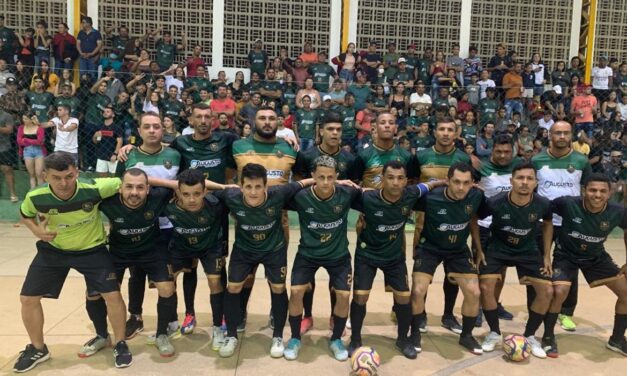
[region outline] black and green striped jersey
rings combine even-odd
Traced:
[[[420,182],[427,182],[431,180],[446,179],[449,168],[455,163],[462,162],[470,165],[470,158],[467,154],[456,148],[447,153],[438,152],[434,146],[416,154],[416,168]]]
[[[413,177],[412,172],[413,168],[409,165],[412,159],[411,153],[402,148],[397,145],[389,149],[381,149],[374,144],[359,152],[355,161],[355,177],[362,180],[363,187],[370,188],[380,188],[381,184],[383,168],[386,163],[390,161],[395,160],[406,166],[408,177]]]
[[[178,137],[169,145],[180,153],[182,159],[181,170],[192,169],[197,169],[201,171],[207,179],[222,184],[226,182],[225,168],[235,168],[235,163],[232,154],[232,146],[235,141],[240,140],[238,136],[229,132],[213,132],[209,138],[204,140],[194,140],[193,135],[187,135]]]
[[[247,204],[240,189],[228,189],[212,193],[225,204],[236,219],[234,248],[253,253],[264,253],[276,251],[285,246],[285,237],[282,222],[282,211],[287,203],[302,187],[298,182],[284,185],[279,185],[268,188],[266,200],[260,206],[252,207]]]
[[[615,227],[627,229],[627,213],[623,205],[609,202],[604,210],[598,213],[593,213],[587,210],[581,197],[566,196],[557,198],[552,201],[552,211],[563,218],[561,227],[557,234],[555,251],[566,254],[578,259],[591,259],[605,251],[604,242]]]
[[[323,200],[316,195],[313,187],[299,191],[288,204],[288,209],[298,212],[301,235],[298,250],[302,255],[310,259],[327,261],[339,259],[349,254],[347,234],[347,217],[352,203],[359,195],[361,191],[350,187],[336,185],[334,194],[330,198]]]
[[[225,206],[213,195],[209,194],[204,197],[204,205],[199,211],[193,212],[185,211],[178,205],[176,201],[169,203],[163,211],[174,226],[170,247],[181,253],[190,253],[201,252],[219,247],[222,247],[223,229],[223,221],[227,213]]]
[[[303,178],[310,178],[314,167],[314,162],[316,158],[322,155],[330,156],[336,160],[338,169],[338,180],[351,179],[351,180],[356,179],[354,175],[354,170],[355,156],[351,153],[341,148],[334,154],[326,154],[319,146],[308,149],[307,151],[298,153],[294,169],[294,173]]]
[[[296,113],[296,123],[298,135],[301,138],[311,139],[315,139],[315,131],[316,125],[319,119],[319,112],[315,110],[311,110],[299,109]]]
[[[424,226],[420,235],[419,246],[430,250],[455,252],[467,250],[467,240],[470,233],[470,221],[477,213],[483,201],[483,192],[473,187],[464,199],[458,200],[451,199],[446,192],[446,187],[438,187],[419,200],[416,206],[416,210],[424,213]]]
[[[372,260],[383,261],[390,261],[405,257],[404,247],[405,243],[405,224],[420,197],[429,191],[425,184],[407,186],[400,199],[395,202],[387,201],[384,197],[381,189],[367,191],[355,200],[352,207],[364,214],[365,224],[358,237],[357,243],[356,254]]]
[[[488,198],[484,206],[480,209],[479,216],[483,218],[487,216],[492,216],[492,222],[490,227],[491,235],[486,252],[512,255],[517,255],[535,253],[539,252],[536,239],[539,220],[552,220],[551,204],[548,199],[534,194],[530,202],[524,206],[518,206],[510,200],[508,192],[503,192],[495,196]]]
[[[48,230],[58,233],[49,244],[63,251],[82,251],[105,243],[106,238],[99,207],[103,199],[114,196],[118,191],[122,182],[117,178],[83,179],[79,177],[74,195],[69,200],[61,200],[54,193],[48,184],[44,184],[29,191],[21,205],[21,215],[26,218],[33,218],[39,214],[48,219]]]
[[[153,252],[160,238],[160,232],[158,224],[158,218],[168,203],[171,197],[171,191],[163,188],[152,188],[150,191],[146,201],[143,205],[137,208],[130,208],[123,203],[121,195],[119,193],[104,200],[100,206],[100,210],[106,215],[109,220],[110,226],[109,239],[109,249],[111,253],[118,254],[135,254]]]

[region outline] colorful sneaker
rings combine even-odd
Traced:
[[[13,371],[17,373],[27,372],[35,367],[39,364],[46,361],[50,358],[50,354],[46,346],[41,350],[36,349],[32,344],[28,344],[23,351],[20,352],[18,359],[14,365]]]
[[[237,327],[237,333],[241,333],[245,331],[246,329],[247,318],[247,314],[245,315],[244,315],[241,321]]]
[[[558,319],[563,330],[564,330],[572,332],[576,331],[576,327],[577,327],[576,323],[573,321],[572,316],[564,315],[562,314],[558,314]]]
[[[556,339],[553,335],[553,337],[546,337],[542,338],[542,340],[541,344],[548,358],[558,358],[559,356],[558,348],[557,347]]]
[[[143,320],[140,319],[138,315],[132,314],[126,322],[126,327],[125,331],[126,339],[129,340],[135,337],[136,335],[144,330]]]
[[[159,353],[161,357],[171,357],[175,354],[175,350],[173,346],[170,342],[168,336],[164,334],[157,336],[155,344],[158,349]]]
[[[444,315],[446,316],[442,316],[441,325],[445,328],[451,331],[456,334],[461,334],[462,330],[462,327],[457,320],[453,315],[447,316],[449,315]]]
[[[270,354],[272,358],[279,358],[283,357],[285,349],[283,342],[283,339],[280,337],[274,337],[272,340],[272,346],[271,344]]]
[[[297,359],[301,345],[301,340],[295,338],[291,338],[288,342],[286,347],[284,351],[284,358],[288,360],[293,360]]]
[[[132,355],[125,341],[119,341],[115,346],[113,352],[115,363],[114,363],[116,368],[124,368],[129,367],[132,363]]]
[[[335,359],[339,361],[344,361],[348,359],[348,352],[341,339],[334,339],[336,340],[331,340],[329,344],[329,348],[332,352],[334,356]]]
[[[181,332],[181,328],[179,327],[175,329],[171,329],[169,326],[167,329],[167,335],[169,339],[170,340],[174,340],[179,338],[182,336]],[[152,334],[147,337],[147,344],[150,345],[155,345],[156,343],[156,334]]]
[[[488,334],[484,339],[484,340],[481,346],[484,352],[490,352],[494,351],[495,347],[502,342],[502,335],[498,333],[490,331]]]
[[[86,342],[78,353],[78,357],[82,358],[86,358],[92,356],[100,350],[111,345],[110,337],[105,338],[98,335]]]
[[[501,303],[498,303],[497,308],[498,319],[510,321],[514,318],[513,314],[506,310]]]
[[[459,343],[461,345],[471,352],[472,354],[477,355],[481,355],[483,354],[483,350],[481,346],[472,335],[469,335],[465,336],[460,336]]]
[[[301,322],[300,333],[301,337],[303,335],[313,328],[313,317],[303,317],[302,321]]]
[[[421,344],[421,333],[419,332],[415,333],[412,333],[410,337],[409,338],[410,343],[413,345],[417,353],[419,353],[422,351]]]
[[[221,348],[225,340],[225,336],[223,331],[222,331],[220,327],[215,326],[213,327],[212,336],[212,349],[215,351],[219,351]]]
[[[610,338],[606,346],[609,349],[625,356],[627,356],[627,339],[624,337],[620,338],[622,339],[617,340]]]
[[[190,334],[192,333],[196,325],[196,321],[195,316],[196,315],[187,313],[185,316],[185,318],[181,327],[181,333],[185,335]]]
[[[353,352],[360,347],[364,346],[363,345],[361,340],[353,340],[351,339],[347,348],[348,354],[350,356],[352,356]]]
[[[416,359],[417,357],[417,353],[418,353],[413,344],[407,339],[398,339],[395,344],[396,347],[406,358],[411,359]]]
[[[219,354],[220,356],[225,358],[233,356],[238,344],[238,339],[235,337],[225,337],[221,346],[219,349]]]
[[[226,332],[227,331],[227,327],[226,322],[224,317],[222,320],[222,322],[220,328],[223,332]]]
[[[547,355],[541,344],[535,337],[536,336],[528,336],[530,337],[526,337],[527,341],[531,347],[531,354],[539,358],[543,359],[547,357]]]

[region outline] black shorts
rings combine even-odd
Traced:
[[[287,268],[287,247],[285,246],[278,250],[271,252],[250,252],[244,251],[238,248],[233,248],[229,261],[228,272],[228,283],[243,283],[250,274],[253,273],[260,264],[264,266],[266,278],[273,284],[285,284]]]
[[[542,274],[542,270],[544,265],[543,256],[538,252],[533,254],[515,255],[509,255],[497,252],[487,252],[485,255],[486,265],[479,265],[479,273],[481,279],[502,279],[501,271],[506,267],[516,267],[520,284],[528,284],[531,282],[540,282],[550,284],[551,278]]]
[[[86,283],[88,295],[96,295],[100,293],[119,291],[119,286],[113,261],[105,245],[100,245],[84,251],[62,251],[43,241],[36,242],[37,254],[31,263],[24,281],[20,295],[26,296],[42,296],[48,298],[58,298],[68,273],[70,269],[74,269],[83,275]]]
[[[207,276],[220,276],[223,268],[225,267],[226,262],[226,258],[223,253],[224,247],[222,243],[210,249],[200,252],[191,253],[178,251],[172,248],[169,249],[169,259],[171,274],[176,277],[181,272],[190,272],[200,261]]]
[[[604,252],[595,258],[587,259],[577,259],[560,252],[554,252],[553,267],[553,283],[557,285],[571,285],[573,279],[578,274],[578,270],[581,270],[590,287],[597,287],[618,279],[625,278],[623,275],[619,275],[620,269],[616,264],[608,253]]]
[[[320,267],[324,268],[328,272],[330,279],[331,287],[336,290],[347,291],[351,291],[352,275],[351,256],[349,254],[339,259],[327,261],[314,260],[306,257],[297,252],[293,265],[291,277],[291,285],[294,286],[311,284],[315,279],[316,272]]]
[[[410,295],[408,280],[408,273],[404,257],[390,261],[376,261],[356,254],[354,266],[354,294],[359,295],[368,295],[373,286],[373,281],[379,268],[383,271],[385,287],[386,291],[390,291],[397,295],[406,296]]]
[[[16,165],[17,159],[16,151],[12,150],[8,150],[10,151],[4,151],[0,152],[0,165],[3,166],[12,166]]]
[[[162,249],[158,249],[154,252],[150,252],[135,254],[127,254],[115,252],[115,249],[110,249],[119,283],[121,283],[126,269],[142,269],[148,275],[149,283],[174,281],[170,271],[166,252]]]
[[[414,257],[413,273],[419,273],[433,276],[439,264],[443,263],[446,275],[449,280],[454,283],[456,278],[478,278],[478,271],[474,260],[474,256],[468,248],[460,251],[437,251],[418,247],[415,252]]]

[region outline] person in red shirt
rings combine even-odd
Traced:
[[[206,66],[205,60],[201,58],[202,48],[200,45],[196,45],[193,50],[193,55],[187,59],[186,63],[187,73],[187,77],[193,77],[197,76],[197,67],[203,65],[201,66]]]
[[[219,84],[217,90],[217,97],[211,101],[209,106],[214,116],[213,124],[212,129],[218,128],[219,124],[218,117],[217,115],[221,113],[226,114],[228,118],[229,127],[233,128],[235,123],[234,116],[235,118],[236,105],[235,101],[227,96],[227,86],[224,84]]]
[[[592,137],[594,126],[594,115],[596,115],[597,111],[598,102],[595,96],[592,95],[592,87],[589,85],[584,85],[577,89],[577,94],[573,99],[571,103],[571,113],[575,119],[575,134],[579,134],[581,130],[585,131],[588,137]]]
[[[286,128],[293,129],[293,125],[295,118],[294,114],[291,113],[290,108],[288,104],[284,104],[281,108],[281,113],[284,117],[283,124]]]
[[[306,42],[304,46],[304,51],[299,57],[303,62],[305,68],[308,68],[310,65],[318,63],[318,55],[313,49],[311,42]]]
[[[76,41],[75,37],[68,33],[69,28],[66,23],[59,23],[58,28],[58,32],[54,35],[52,43],[53,47],[53,53],[55,60],[55,65],[54,70],[58,73],[65,69],[73,69],[73,60],[77,58],[78,53],[76,47]]]

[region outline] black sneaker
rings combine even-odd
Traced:
[[[126,323],[126,327],[125,331],[126,339],[129,340],[135,337],[136,335],[144,330],[144,326],[143,321],[139,319],[137,315],[132,314],[129,318]]]
[[[513,320],[513,314],[509,312],[505,309],[501,303],[498,303],[497,308],[498,319],[510,321]]]
[[[462,330],[462,327],[457,320],[454,315],[444,315],[446,316],[442,316],[441,325],[445,328],[455,333],[456,334],[461,334]]]
[[[610,337],[609,341],[606,345],[607,348],[611,350],[621,354],[625,356],[627,356],[627,341],[625,337],[620,338],[622,339],[616,340]]]
[[[410,359],[416,359],[417,357],[417,351],[412,343],[407,339],[398,339],[395,345],[398,350],[407,358]]]
[[[21,351],[19,357],[14,366],[13,371],[19,373],[26,372],[32,369],[41,363],[49,359],[50,355],[46,345],[45,344],[43,350],[39,350],[35,348],[32,344],[28,344],[25,349],[26,350]]]
[[[237,333],[243,333],[246,329],[247,317],[247,313],[245,313],[242,317],[242,319],[240,323],[238,324],[237,329]]]
[[[363,346],[362,341],[360,340],[352,340],[352,338],[347,348],[348,353],[349,357],[351,357],[354,351],[359,348]]]
[[[482,355],[483,351],[482,347],[471,334],[466,336],[460,336],[459,343],[461,345],[467,349],[473,354],[478,355]]]
[[[541,345],[545,352],[547,356],[547,357],[554,358],[558,358],[559,356],[558,348],[557,347],[556,339],[553,335],[553,337],[543,337],[541,343]]]
[[[481,308],[479,311],[479,313],[476,318],[475,325],[473,326],[477,327],[477,328],[482,326],[483,320],[483,312]]]
[[[115,346],[113,352],[114,357],[115,361],[115,368],[124,368],[129,367],[132,363],[132,355],[125,341],[119,341]]]
[[[417,353],[419,353],[422,351],[421,344],[421,336],[420,332],[415,332],[417,333],[412,333],[410,337],[408,339],[409,341],[413,346]]]

